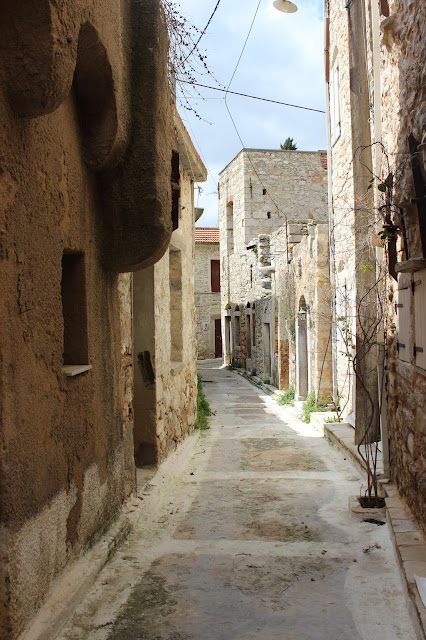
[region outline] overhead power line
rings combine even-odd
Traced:
[[[220,92],[225,93],[236,95],[247,98],[254,99],[267,102],[281,105],[293,108],[296,108],[325,114],[325,111],[318,109],[297,105],[284,102],[243,93],[206,85],[194,82],[182,80],[179,80],[179,82],[187,84],[191,84],[198,87],[209,89]]]
[[[262,0],[259,0],[254,14],[252,20],[248,33],[243,46],[239,57],[226,90],[225,95],[225,104],[226,102],[226,95],[230,87],[236,72],[240,63],[242,57],[249,38],[260,6]]]
[[[206,25],[203,30],[202,30],[198,39],[193,46],[193,47],[187,55],[181,64],[183,65],[188,59],[196,49],[197,48],[199,43],[204,35],[212,20],[218,8],[221,1],[222,0],[218,0],[214,9]]]

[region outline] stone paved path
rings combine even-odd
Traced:
[[[202,368],[205,390],[216,414],[211,421],[212,428],[184,444],[191,456],[174,455],[159,471],[141,500],[140,515],[134,534],[104,571],[66,629],[60,634],[60,640],[410,640],[416,639],[406,608],[387,527],[365,522],[348,509],[349,496],[359,494],[361,480],[354,468],[311,427],[299,421],[239,375],[225,370]]]

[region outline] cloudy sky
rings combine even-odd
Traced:
[[[231,85],[230,90],[317,109],[325,109],[324,69],[323,62],[323,0],[297,0],[299,10],[292,15],[277,11],[270,0],[262,0],[246,47]],[[226,108],[223,94],[206,89],[199,89],[202,98],[190,97],[188,101],[202,118],[183,108],[183,99],[177,100],[181,116],[209,173],[208,181],[200,185],[202,190],[196,198],[197,206],[204,207],[205,211],[197,226],[218,226],[217,207],[217,191],[218,173],[240,150],[242,146]],[[227,103],[245,148],[276,149],[288,136],[293,138],[299,150],[311,150],[326,149],[326,117],[322,114],[253,100],[228,94]],[[209,68],[220,83],[227,87],[240,55],[258,4],[258,0],[222,0],[205,35],[200,42],[200,49],[206,52]],[[181,0],[176,3],[182,14],[198,28],[203,29],[218,0]],[[209,85],[215,84],[209,75],[198,75],[197,82]],[[195,91],[184,89],[194,97]]]

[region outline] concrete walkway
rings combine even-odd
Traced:
[[[415,640],[415,634],[409,619],[387,526],[363,521],[365,516],[349,511],[350,497],[359,494],[361,481],[356,470],[314,429],[301,422],[242,377],[228,370],[201,368],[205,391],[216,414],[211,420],[211,429],[187,440],[181,452],[177,452],[160,469],[134,507],[139,513],[133,534],[105,569],[67,627],[60,633],[59,640],[269,640]]]

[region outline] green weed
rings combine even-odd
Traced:
[[[314,389],[307,395],[306,399],[302,405],[302,413],[301,417],[304,422],[309,423],[310,421],[310,414],[314,412],[322,412],[327,411],[327,407],[323,405],[317,403]]]
[[[284,388],[279,396],[278,403],[280,405],[288,405],[293,406],[294,402],[295,394],[294,388],[292,387],[287,387],[289,388]]]
[[[196,429],[205,430],[210,428],[208,422],[208,417],[214,414],[206,398],[203,390],[201,377],[197,376],[198,380],[197,389],[197,413],[196,420],[194,425]]]

